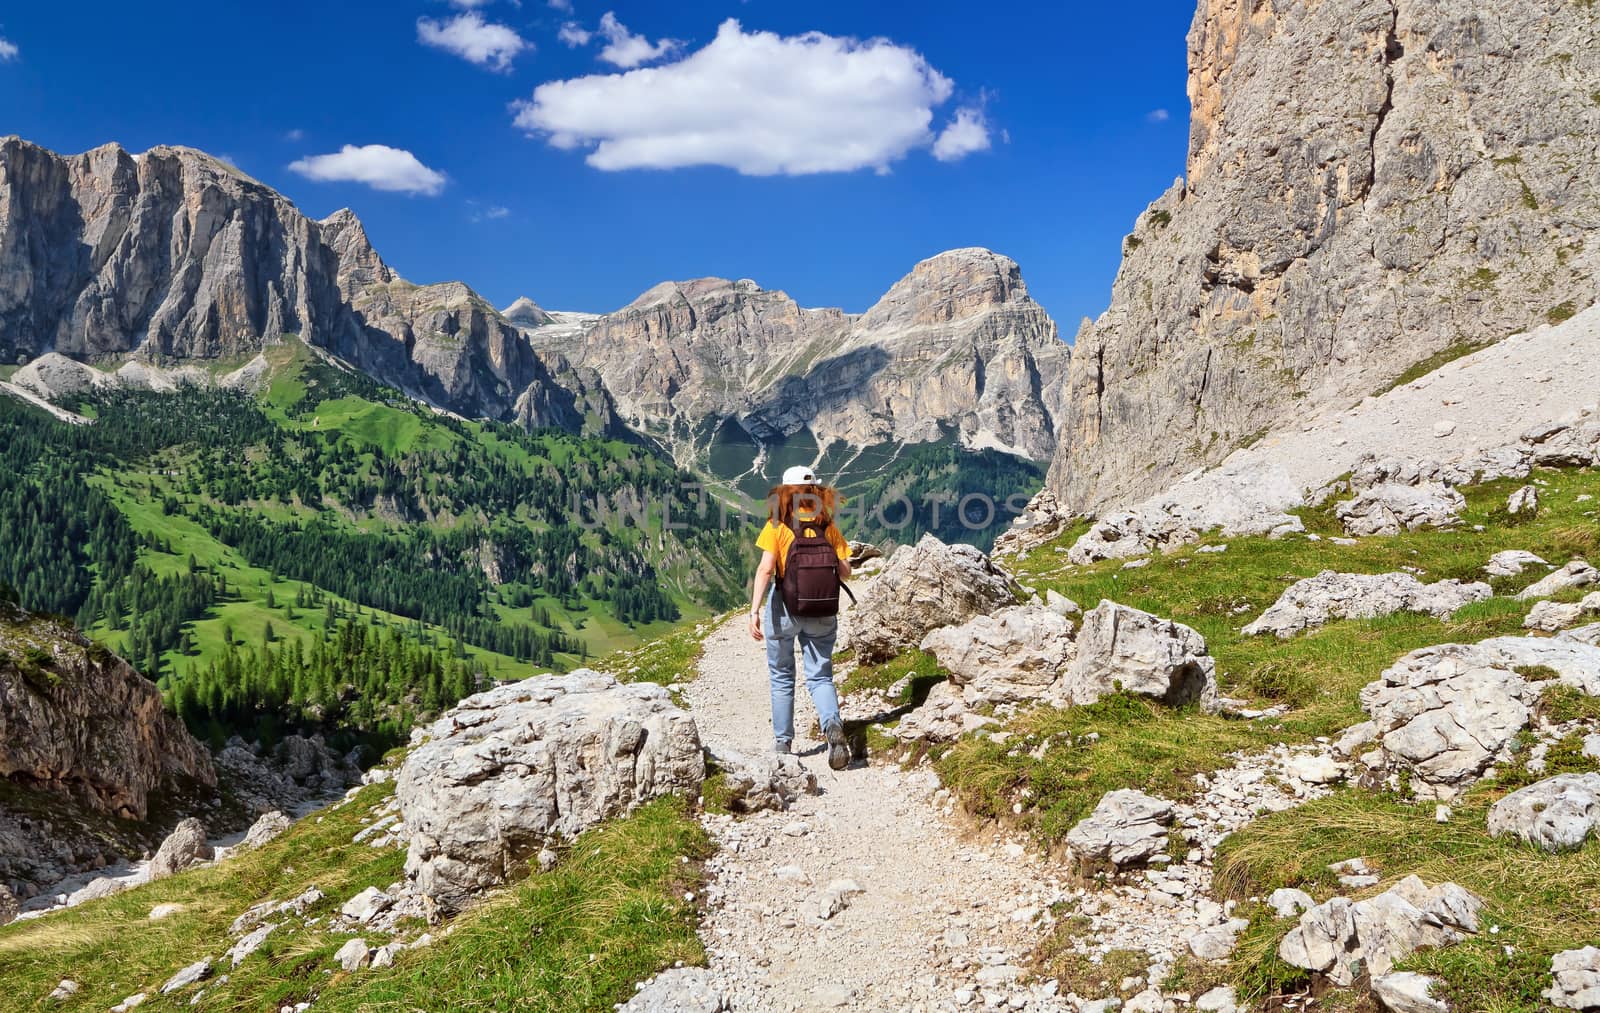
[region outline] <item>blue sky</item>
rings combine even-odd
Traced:
[[[113,140],[137,151],[162,143],[188,144],[226,157],[318,218],[346,205],[356,210],[385,259],[415,282],[463,279],[500,306],[525,293],[549,308],[608,311],[665,278],[748,277],[808,304],[863,310],[918,260],[953,246],[985,245],[1017,258],[1031,290],[1071,337],[1079,318],[1105,308],[1122,238],[1139,212],[1182,172],[1187,132],[1185,41],[1193,0],[1110,5],[694,0],[673,4],[583,0],[454,0],[241,4],[173,0],[156,6],[89,0],[74,4],[7,4],[0,14],[0,129],[70,154]]]

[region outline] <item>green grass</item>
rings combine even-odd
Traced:
[[[698,663],[704,651],[704,640],[720,621],[720,617],[693,625],[684,624],[639,647],[618,650],[602,658],[593,665],[597,670],[612,673],[622,682],[649,682],[665,685],[691,682],[698,674]]]
[[[1577,311],[1575,304],[1569,300],[1551,308],[1546,314],[1547,321],[1554,326],[1574,317]]]
[[[287,899],[316,884],[328,897],[312,913],[327,913],[367,886],[385,886],[401,878],[404,853],[351,843],[365,816],[391,796],[392,785],[366,787],[350,804],[301,822],[276,841],[223,863],[198,869],[43,918],[0,928],[0,974],[17,1009],[102,1010],[141,990],[153,996],[173,972],[206,956],[218,958],[231,943],[227,930],[233,919],[253,904],[266,899]],[[278,932],[257,955],[231,971],[226,993],[217,993],[207,1010],[254,1010],[278,1007],[268,1001],[288,997],[304,985],[283,962],[302,950],[334,948],[340,943],[320,932]],[[65,977],[83,986],[76,998],[60,1004],[46,1003],[45,996]],[[184,905],[179,913],[153,923],[147,919],[151,908],[164,902]],[[185,992],[178,1001],[148,1003],[146,1009],[177,1008],[191,997]]]
[[[1487,347],[1493,342],[1457,342],[1414,364],[1385,386],[1375,391],[1373,396],[1379,396],[1416,380],[1451,362]],[[1494,272],[1480,268],[1469,287],[1481,289],[1492,286],[1495,277]]]
[[[580,837],[552,872],[536,875],[457,920],[454,932],[427,949],[402,953],[394,968],[335,978],[315,1003],[318,1010],[409,1013],[424,999],[431,1010],[608,1011],[634,993],[634,984],[677,962],[702,963],[705,954],[696,933],[697,910],[684,896],[700,891],[701,863],[711,853],[709,840],[678,799],[662,799]]]
[[[205,987],[204,1010],[243,1013],[314,999],[318,1009],[363,1011],[432,1009],[473,1010],[605,1011],[630,994],[634,983],[679,960],[692,964],[704,960],[686,891],[697,892],[709,840],[678,799],[661,799],[576,838],[552,872],[532,875],[445,926],[433,926],[434,945],[401,953],[394,967],[346,975],[336,970],[332,955],[351,935],[327,930],[325,916],[366,886],[385,886],[401,878],[404,853],[351,842],[351,837],[390,796],[391,785],[364,788],[353,802],[299,822],[281,838],[243,855],[51,916],[0,928],[0,976],[8,985],[7,1009],[103,1010],[138,991],[149,994],[144,1010],[185,1010],[198,987]],[[203,957],[219,958],[232,941],[227,930],[232,920],[255,902],[293,897],[314,884],[328,895],[309,912],[325,921],[309,926],[292,917],[237,968],[219,967],[211,981],[161,997],[157,990],[173,972]],[[63,977],[78,981],[83,991],[59,1005],[44,998]],[[178,913],[152,923],[146,916],[159,903],[183,904]],[[422,925],[402,925],[401,938],[415,938]],[[369,931],[362,936],[374,946],[387,938]]]
[[[1362,539],[1350,547],[1298,537],[1237,539],[1226,553],[1196,553],[1192,547],[1153,557],[1149,566],[1129,571],[1116,560],[1079,568],[1062,565],[1065,539],[1011,562],[1020,580],[1040,590],[1055,589],[1090,609],[1105,598],[1187,623],[1203,634],[1217,663],[1221,692],[1259,705],[1282,704],[1290,709],[1280,720],[1241,721],[1129,699],[1108,699],[1093,707],[1031,712],[1011,723],[1014,736],[1000,745],[981,735],[959,741],[936,760],[940,772],[974,814],[1019,822],[1053,844],[1109,790],[1136,786],[1176,799],[1195,795],[1192,773],[1225,766],[1225,752],[1331,736],[1366,718],[1359,706],[1358,692],[1402,655],[1425,646],[1520,633],[1530,604],[1507,596],[1540,576],[1535,571],[1493,581],[1498,597],[1468,606],[1447,619],[1404,613],[1376,620],[1343,620],[1284,642],[1272,637],[1245,637],[1239,632],[1295,581],[1326,569],[1375,574],[1414,566],[1427,582],[1447,578],[1482,579],[1481,567],[1496,550],[1521,547],[1556,562],[1595,552],[1600,534],[1579,495],[1600,496],[1600,474],[1586,471],[1546,471],[1541,514],[1516,528],[1473,532],[1472,525],[1486,523],[1520,481],[1498,481],[1463,490],[1468,505],[1459,528]],[[1336,534],[1329,509],[1302,512],[1309,530]],[[1041,758],[1031,755],[1049,740]]]
[[[869,690],[887,690],[903,679],[908,679],[900,692],[898,703],[907,704],[924,699],[932,686],[948,677],[948,673],[940,667],[936,658],[931,654],[912,649],[881,664],[853,666],[837,684],[840,696]]]

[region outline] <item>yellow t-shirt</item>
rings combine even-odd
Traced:
[[[787,552],[795,537],[794,533],[787,525],[775,526],[769,519],[756,540],[756,546],[765,551],[773,551],[776,557],[776,576],[781,577]],[[848,560],[850,553],[848,544],[836,524],[830,523],[825,530],[825,537],[833,547],[840,560]],[[805,528],[805,533],[810,536],[815,534],[815,528]],[[808,518],[802,514],[797,517],[803,526]]]

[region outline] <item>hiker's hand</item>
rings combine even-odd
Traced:
[[[749,632],[752,639],[759,642],[764,639],[760,621],[760,616],[758,612],[751,612],[749,616],[748,625]]]

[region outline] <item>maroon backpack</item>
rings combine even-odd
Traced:
[[[782,592],[786,609],[791,616],[813,618],[836,616],[839,611],[839,592],[842,587],[854,603],[854,597],[839,576],[839,559],[832,545],[826,537],[827,521],[820,518],[809,522],[790,521],[790,527],[794,536],[785,556],[782,580]],[[804,534],[804,527],[815,531],[814,535]]]

